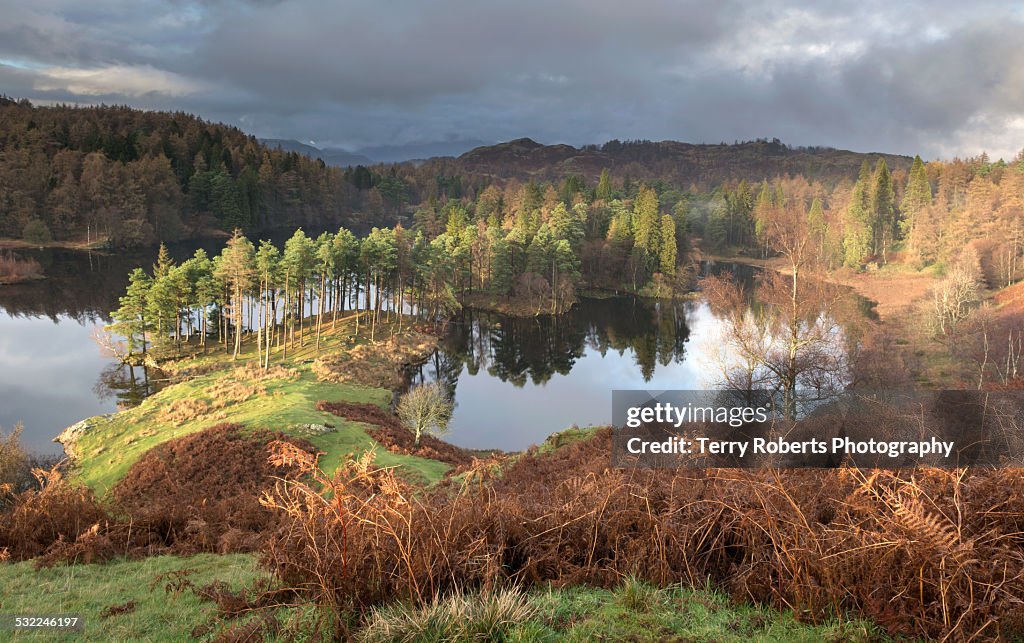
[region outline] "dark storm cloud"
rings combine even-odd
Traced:
[[[1024,145],[1024,15],[1010,4],[981,2],[861,2],[565,1],[474,2],[463,0],[369,2],[185,0],[99,0],[87,5],[64,0],[0,5],[0,92],[40,99],[128,103],[147,108],[185,109],[239,125],[255,134],[353,146],[463,139],[502,140],[520,136],[579,144],[617,138],[672,139],[715,142],[775,135],[787,142],[946,156],[980,152],[1011,156]]]

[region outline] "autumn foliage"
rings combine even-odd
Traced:
[[[259,505],[258,495],[273,485],[273,479],[294,475],[295,470],[270,465],[267,443],[281,440],[305,452],[314,450],[308,443],[273,432],[245,430],[238,425],[224,424],[156,446],[134,465],[112,492],[112,498],[101,503],[88,488],[68,481],[59,471],[36,471],[40,486],[9,497],[10,508],[0,521],[0,555],[15,560],[35,558],[41,566],[61,562],[92,562],[125,555],[137,556],[165,553],[191,554],[204,551],[226,553],[256,550],[266,532],[276,525],[276,515]]]
[[[279,483],[262,501],[286,516],[266,547],[265,558],[283,580],[338,608],[359,610],[395,599],[421,601],[456,590],[504,585],[615,585],[627,574],[658,584],[715,582],[738,598],[793,609],[801,619],[820,622],[840,613],[861,613],[897,635],[967,638],[1012,637],[1021,633],[1024,562],[1020,536],[1024,520],[1024,480],[1017,471],[948,471],[925,469],[900,473],[850,470],[633,470],[608,468],[609,431],[592,440],[573,444],[549,454],[524,456],[498,477],[481,469],[428,494],[416,494],[388,469],[375,467],[369,458],[351,462],[331,480],[329,496],[302,482]],[[315,460],[283,446],[282,460],[315,472]]]
[[[285,587],[332,609],[358,615],[375,606],[403,599],[421,604],[451,592],[512,586],[618,585],[626,575],[658,585],[712,583],[729,591],[735,599],[790,609],[804,621],[821,622],[840,614],[864,615],[895,635],[959,639],[1019,637],[1024,631],[1024,477],[1015,469],[868,471],[853,469],[620,469],[608,467],[611,430],[552,450],[533,450],[498,467],[483,463],[460,468],[460,475],[428,490],[408,484],[392,469],[375,466],[372,452],[348,462],[332,476],[322,470],[308,445],[279,435],[226,425],[164,444],[135,465],[107,506],[54,473],[44,475],[40,490],[19,493],[0,524],[0,552],[12,559],[36,558],[39,564],[173,551],[235,551],[257,549]]]

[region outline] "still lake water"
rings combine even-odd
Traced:
[[[455,321],[436,355],[416,371],[416,380],[442,381],[454,395],[456,406],[446,439],[465,448],[518,450],[543,441],[549,434],[573,426],[603,425],[611,422],[613,389],[669,390],[713,388],[715,377],[703,352],[718,326],[707,305],[700,302],[649,302],[623,297],[611,299],[583,299],[570,313],[556,318],[512,318],[468,311]]]
[[[609,423],[611,416],[611,390],[635,388],[653,390],[709,388],[715,377],[702,353],[716,333],[717,322],[706,305],[698,301],[653,303],[626,297],[583,300],[569,314],[556,318],[511,318],[467,311],[454,321],[437,354],[414,373],[414,379],[441,380],[455,393],[456,408],[447,439],[467,448],[522,449],[574,424],[581,426]],[[91,338],[94,327],[102,327],[124,290],[130,270],[140,265],[148,270],[155,259],[155,248],[106,255],[57,250],[18,252],[42,263],[47,280],[13,286],[0,286],[0,430],[9,431],[17,421],[25,424],[24,445],[39,453],[60,453],[60,447],[50,441],[65,427],[87,417],[113,411],[136,402],[146,391],[143,372],[119,366],[103,355]],[[170,246],[175,259],[186,259],[200,245],[212,253],[220,250],[222,240]],[[730,266],[743,278],[750,279],[749,268]]]

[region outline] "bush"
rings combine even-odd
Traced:
[[[274,525],[276,516],[259,504],[259,495],[272,488],[276,477],[291,476],[291,469],[273,467],[268,460],[269,452],[267,444],[275,440],[285,440],[296,448],[308,452],[316,451],[308,442],[267,431],[248,431],[239,425],[221,424],[197,433],[166,442],[148,451],[112,490],[119,511],[130,517],[136,528],[149,530],[179,553],[211,552],[228,553],[253,551],[260,545],[263,533]]]
[[[48,227],[40,219],[30,219],[23,228],[22,236],[25,241],[35,244],[44,244],[52,241],[52,235]]]
[[[12,505],[0,522],[0,558],[23,560],[42,555],[56,545],[78,541],[83,534],[98,532],[102,523],[108,519],[108,515],[88,488],[69,484],[56,469],[46,472],[36,469],[40,488],[28,490],[16,495],[12,500]]]
[[[4,491],[11,493],[18,491],[26,476],[30,472],[28,456],[19,443],[19,439],[23,429],[19,423],[11,433],[5,436],[0,433],[0,498]]]

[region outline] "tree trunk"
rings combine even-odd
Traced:
[[[318,312],[316,330],[316,352],[319,353],[320,349],[321,337],[322,321],[324,313],[324,308],[326,281],[326,273],[322,273],[321,278],[320,297],[318,303]]]

